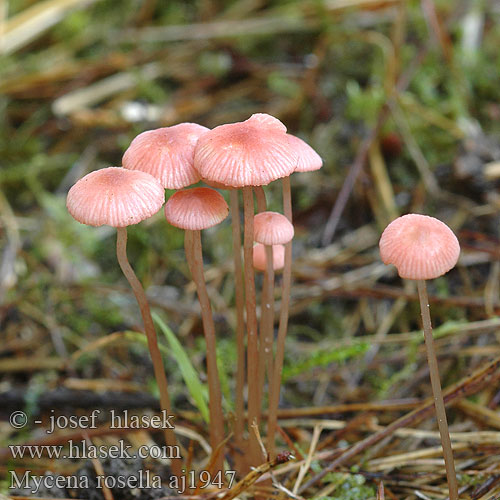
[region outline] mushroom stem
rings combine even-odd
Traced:
[[[445,408],[440,381],[438,366],[433,337],[426,284],[425,280],[417,280],[417,283],[426,348],[431,382],[437,419],[441,440],[449,490],[449,500],[458,500],[458,488],[455,467],[448,426]]]
[[[253,228],[254,210],[253,191],[252,187],[243,187],[244,219],[244,268],[247,323],[247,369],[248,391],[248,418],[249,440],[250,447],[249,451],[250,461],[251,465],[258,465],[261,461],[261,453],[259,444],[256,436],[252,429],[253,423],[258,423],[259,407],[259,392],[258,377],[255,376],[255,371],[258,366],[258,330],[256,312],[256,296],[253,263]]]
[[[291,285],[292,249],[292,242],[290,241],[285,246],[285,253],[282,283],[282,291],[281,306],[277,340],[277,344],[269,400],[267,450],[271,459],[275,457],[275,437],[277,422],[277,415],[279,403],[284,356],[285,342],[287,331],[290,299]],[[292,223],[292,212],[291,195],[290,176],[282,178],[283,198],[283,208],[284,214]]]
[[[118,263],[130,285],[133,291],[139,306],[144,325],[148,346],[153,364],[154,372],[160,395],[160,403],[162,411],[167,415],[172,415],[171,406],[166,375],[162,357],[158,345],[157,335],[151,315],[145,292],[138,278],[129,263],[126,250],[127,240],[127,231],[126,227],[117,227],[117,246],[116,251]],[[173,429],[164,428],[165,439],[168,446],[177,446],[177,442]],[[181,461],[177,459],[171,459],[171,469],[174,475],[178,477],[182,476],[181,467]]]
[[[222,408],[222,400],[219,375],[217,365],[215,327],[210,302],[204,278],[201,238],[200,230],[185,230],[185,247],[186,257],[191,274],[196,286],[201,311],[204,333],[207,349],[207,374],[209,389],[210,435],[210,442],[212,449],[212,453],[218,452],[214,465],[217,472],[223,470],[223,461],[224,455],[223,450],[217,450],[224,439],[224,420]]]
[[[259,380],[258,384],[259,390],[259,401],[263,401],[264,388],[266,369],[269,381],[272,375],[272,359],[273,353],[272,349],[273,333],[274,305],[274,271],[271,247],[265,249],[267,262],[264,272],[261,299],[261,310],[259,340],[259,357],[258,374]],[[267,211],[267,203],[264,190],[261,185],[254,187],[257,205],[257,210],[259,213]],[[260,421],[261,415],[262,407],[260,405],[258,418]],[[269,261],[269,254],[272,256]]]
[[[267,373],[269,387],[270,387],[273,374],[273,346],[274,306],[274,281],[273,250],[272,245],[265,245],[266,261],[266,268],[263,282],[261,302],[261,308],[259,358],[259,389],[262,396],[265,380],[265,373]]]
[[[243,269],[241,257],[241,231],[239,210],[238,189],[229,189],[230,203],[230,207],[232,222],[233,254],[235,281],[236,323],[237,357],[236,388],[235,401],[235,441],[237,446],[243,450],[244,414],[245,407],[244,402],[245,366],[245,334],[244,311],[244,286]]]

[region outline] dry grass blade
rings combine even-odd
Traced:
[[[36,3],[31,7],[26,9],[12,18],[7,20],[5,25],[0,43],[0,53],[6,54],[10,54],[22,48],[35,39],[42,33],[63,19],[68,10],[76,8],[83,8],[97,0],[47,0],[40,3]]]
[[[328,465],[323,471],[312,478],[301,487],[300,494],[301,493],[319,481],[327,474],[345,462],[386,437],[392,435],[396,430],[401,428],[410,424],[414,424],[431,415],[434,411],[434,400],[430,397],[426,402],[419,407],[408,414],[398,419],[382,430],[357,443]],[[461,399],[482,389],[488,383],[493,383],[500,375],[498,372],[500,365],[500,357],[496,359],[462,380],[456,384],[444,391],[444,401],[448,404],[457,399]]]
[[[265,463],[253,469],[241,480],[222,496],[218,500],[231,500],[245,491],[249,488],[264,474],[272,470],[279,465],[280,465],[294,459],[290,452],[282,452],[277,455],[275,459]]]

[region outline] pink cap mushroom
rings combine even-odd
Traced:
[[[459,257],[460,247],[457,238],[447,225],[435,218],[417,214],[408,214],[396,219],[387,226],[382,235],[379,243],[381,258],[385,264],[394,264],[402,278],[417,280],[433,279],[442,275],[454,267]]]
[[[158,179],[165,189],[179,189],[200,181],[200,176],[193,166],[194,150],[199,137],[210,129],[194,123],[182,123],[177,125],[143,132],[134,138],[123,157],[123,166],[128,169],[139,170],[149,173]]]
[[[379,243],[381,258],[385,264],[394,264],[402,278],[416,280],[420,305],[430,377],[447,476],[450,500],[458,500],[458,486],[446,414],[439,373],[439,367],[435,350],[426,284],[425,280],[439,277],[454,267],[459,257],[460,249],[457,238],[448,226],[435,218],[423,215],[409,214],[396,219],[387,226],[382,235]]]
[[[267,262],[265,249],[265,245],[258,243],[253,247],[253,265],[256,270],[264,272],[266,269],[266,262]],[[273,253],[273,267],[274,271],[282,270],[284,266],[285,248],[282,244],[272,245]]]
[[[168,415],[172,414],[167,381],[161,353],[158,346],[157,337],[145,291],[129,263],[126,250],[127,240],[127,226],[138,223],[156,213],[164,203],[165,195],[164,189],[158,180],[146,172],[130,170],[117,167],[110,167],[92,172],[81,179],[69,190],[67,197],[67,209],[78,222],[93,226],[110,225],[117,229],[117,256],[118,262],[136,297],[144,324],[147,340],[160,395],[160,405],[163,412]],[[172,429],[164,429],[167,446],[176,446],[176,438]],[[181,474],[180,460],[176,459],[172,461],[172,472],[177,475]]]
[[[270,245],[285,244],[292,240],[294,233],[294,229],[292,223],[283,215],[277,212],[265,211],[257,214],[254,218],[254,240],[259,243],[266,245]]]
[[[69,191],[67,197],[67,207],[70,214],[81,223],[93,226],[109,225],[115,227],[124,227],[138,223],[156,213],[164,203],[165,193],[163,188],[153,176],[141,171],[133,171],[118,167],[109,167],[89,173],[77,182]]]
[[[214,226],[226,218],[228,214],[228,206],[221,194],[213,189],[204,187],[199,187],[176,192],[167,202],[165,206],[165,217],[170,224],[185,230],[185,249],[187,261],[196,286],[201,309],[204,333],[207,350],[207,374],[209,390],[210,432],[210,440],[213,450],[222,445],[224,438],[224,420],[222,408],[222,400],[216,355],[216,342],[215,327],[212,314],[209,296],[207,291],[203,269],[203,262],[201,236],[201,230]],[[222,455],[220,455],[215,464],[216,470],[220,471],[223,467]]]
[[[277,119],[267,114],[259,113],[242,122],[222,125],[213,129],[200,137],[195,149],[195,167],[203,179],[233,187],[256,186],[266,185],[279,178],[288,176],[294,171],[297,164],[297,153],[291,149],[286,132],[286,127]]]
[[[322,159],[314,149],[301,139],[293,135],[289,134],[287,135],[291,147],[298,153],[298,161],[295,172],[306,172],[318,170],[322,167],[323,163]]]
[[[210,188],[200,187],[179,191],[172,195],[165,205],[165,216],[168,222],[176,227],[192,231],[205,229],[213,226],[219,223],[227,217],[228,213],[228,206],[221,194]]]

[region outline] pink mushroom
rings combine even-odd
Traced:
[[[117,256],[118,262],[134,293],[139,306],[144,324],[148,345],[160,394],[161,409],[168,415],[172,415],[168,386],[161,354],[158,345],[157,337],[146,296],[142,286],[129,263],[126,252],[127,234],[126,227],[138,223],[159,211],[164,202],[164,189],[154,177],[144,172],[128,170],[116,167],[110,167],[92,172],[81,179],[69,190],[67,197],[67,207],[70,214],[78,221],[84,224],[94,226],[109,225],[117,228]],[[173,429],[164,429],[167,445],[176,446],[176,440]],[[172,471],[180,477],[181,469],[179,460],[172,460]]]
[[[446,273],[456,265],[460,252],[460,248],[457,238],[448,226],[437,219],[428,216],[415,214],[409,214],[396,219],[387,226],[382,235],[379,244],[382,261],[386,264],[394,264],[402,278],[416,280],[417,284],[431,381],[448,482],[450,500],[458,500],[458,488],[444,402],[442,393],[437,360],[432,333],[432,328],[425,280],[436,278]]]
[[[289,176],[297,166],[297,155],[290,147],[285,126],[277,119],[269,115],[261,113],[252,115],[247,121],[223,125],[215,128],[200,137],[195,149],[194,164],[201,177],[210,182],[216,182],[224,185],[243,189],[244,223],[244,265],[248,347],[247,376],[249,388],[248,405],[248,420],[249,424],[259,421],[260,403],[258,386],[253,375],[253,368],[258,365],[258,330],[256,312],[255,285],[253,270],[253,225],[254,207],[252,186],[263,186],[279,178]],[[256,464],[261,462],[261,451],[254,432],[250,432],[250,461]]]
[[[165,216],[167,221],[174,226],[185,230],[185,249],[188,265],[195,283],[200,304],[207,351],[207,373],[209,389],[210,433],[210,441],[215,458],[215,464],[218,472],[223,469],[223,451],[221,447],[224,440],[224,418],[222,410],[222,400],[219,376],[217,366],[215,329],[210,302],[204,278],[201,236],[201,230],[217,225],[228,216],[228,207],[223,197],[216,191],[210,188],[199,187],[176,192],[165,204]]]
[[[194,123],[182,123],[177,125],[146,131],[135,137],[126,151],[122,161],[125,168],[147,172],[157,178],[166,189],[178,189],[186,187],[199,181],[200,176],[193,166],[194,150],[199,137],[210,129]]]
[[[258,243],[253,246],[253,265],[256,270],[264,272],[267,267],[267,262],[268,262],[266,254],[265,245]],[[284,245],[273,245],[273,254],[273,269],[274,273],[283,269],[284,265],[284,261],[285,249]]]
[[[296,168],[294,172],[308,172],[317,170],[321,168],[323,164],[322,159],[316,151],[304,141],[298,137],[288,134],[289,143],[291,147],[295,149],[298,155],[298,160]]]
[[[254,240],[258,243],[265,245],[266,265],[262,295],[259,355],[259,389],[262,395],[265,378],[265,371],[267,371],[270,391],[268,426],[268,440],[274,439],[277,414],[277,410],[271,402],[275,399],[274,391],[279,390],[280,384],[273,380],[273,350],[272,346],[274,335],[274,264],[273,245],[283,245],[289,243],[294,235],[294,228],[290,221],[283,215],[277,212],[265,211],[257,214],[254,221]],[[255,246],[254,248],[254,263],[255,259]]]

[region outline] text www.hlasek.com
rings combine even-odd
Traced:
[[[99,446],[91,444],[84,440],[80,441],[69,440],[67,446],[59,445],[8,445],[13,458],[21,459],[25,458],[34,459],[45,457],[52,459],[100,459],[113,458],[145,459],[149,458],[156,459],[172,459],[181,458],[179,446],[142,445],[134,451],[132,445],[126,445],[123,441],[119,441],[119,444],[110,446],[104,445]]]

